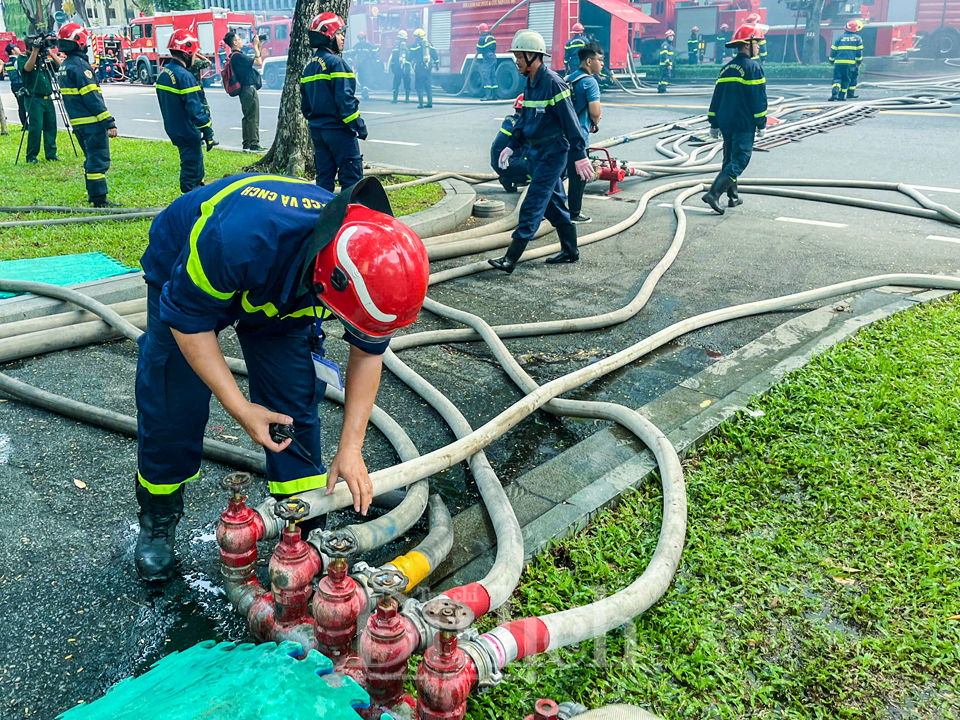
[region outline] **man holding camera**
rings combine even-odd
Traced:
[[[88,30],[76,23],[69,23],[62,26],[58,33],[58,48],[67,56],[60,67],[58,76],[65,109],[78,142],[85,156],[84,164],[86,188],[89,200],[96,207],[119,207],[107,199],[106,171],[110,168],[109,138],[117,137],[116,122],[106,107],[99,86],[94,78],[94,72],[87,58]]]
[[[243,53],[243,40],[241,36],[231,31],[224,36],[223,42],[231,51],[229,61],[235,77],[241,86],[239,97],[242,111],[242,144],[244,151],[265,152],[259,141],[259,104],[258,89],[263,85],[260,73],[256,68],[262,67],[261,50],[261,38],[255,35],[253,41],[253,57]]]
[[[54,106],[52,81],[48,63],[53,65],[55,70],[59,69],[60,61],[54,49],[56,40],[53,34],[40,34],[27,39],[30,51],[29,55],[20,55],[17,59],[17,67],[23,86],[27,117],[28,135],[27,139],[26,162],[32,164],[38,163],[42,135],[45,160],[50,161],[59,161],[57,154],[57,126],[56,111]]]

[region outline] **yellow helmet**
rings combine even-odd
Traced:
[[[418,28],[414,31],[414,35],[418,37],[425,37],[426,35],[426,31],[422,28]]]

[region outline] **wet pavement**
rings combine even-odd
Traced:
[[[136,534],[136,504],[133,498],[136,441],[2,399],[0,415],[0,718],[51,717],[81,701],[91,701],[120,679],[141,672],[162,655],[205,639],[242,640],[247,634],[219,591],[214,530],[226,496],[216,483],[229,469],[205,462],[202,479],[188,487],[186,516],[179,527],[180,578],[160,589],[146,589],[133,571],[132,552]],[[620,326],[579,334],[508,340],[507,344],[537,382],[546,382],[614,352],[678,320],[703,311],[877,273],[894,271],[955,272],[960,266],[957,243],[928,239],[932,235],[960,238],[958,228],[928,220],[771,197],[745,196],[745,205],[721,218],[690,212],[685,246],[641,314]],[[617,237],[584,248],[578,265],[546,267],[540,261],[523,265],[511,276],[489,272],[434,287],[430,297],[479,314],[492,323],[558,319],[609,311],[628,303],[667,248],[675,230],[673,211],[654,202],[640,223]],[[749,176],[836,177],[909,181],[927,186],[956,188],[955,168],[941,154],[955,139],[960,120],[956,113],[935,117],[886,114],[753,157]],[[617,401],[637,408],[793,316],[800,311],[740,320],[690,334],[648,358],[572,393],[571,397]],[[119,342],[10,363],[2,371],[48,390],[134,415],[133,385],[137,350],[131,342]],[[400,357],[454,400],[472,424],[481,424],[520,397],[482,344],[447,344],[406,351]],[[605,425],[555,417],[532,415],[486,451],[503,481],[509,483]],[[454,438],[435,412],[388,374],[378,397],[379,404],[405,427],[422,453],[442,446]],[[597,230],[629,215],[637,199],[652,183],[625,184],[623,194],[605,199],[593,185],[583,210],[596,219],[582,231]],[[454,514],[476,501],[475,489],[462,464],[432,482]],[[214,403],[207,432],[210,437],[250,447],[238,425]],[[371,428],[364,451],[371,471],[398,461],[382,435]],[[622,131],[692,109],[622,109]],[[322,407],[324,457],[329,462],[339,434],[340,410],[326,402]],[[625,146],[613,154],[631,160],[652,159],[655,138]],[[910,138],[910,158],[888,157],[877,148],[897,148]],[[930,190],[931,198],[958,207],[960,194]],[[448,323],[425,315],[414,329],[446,327]],[[346,345],[333,339],[329,352],[343,362]],[[235,338],[223,337],[226,354],[240,355]],[[496,188],[479,188],[484,195],[503,198]],[[781,218],[829,223],[833,226],[787,222]],[[354,521],[347,511],[336,522]],[[640,118],[627,127],[628,112]],[[431,156],[427,166],[443,162]]]

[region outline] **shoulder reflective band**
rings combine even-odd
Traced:
[[[562,91],[551,99],[545,100],[530,100],[524,99],[523,104],[523,108],[532,107],[546,107],[554,105],[571,95],[570,89],[567,89]]]
[[[300,81],[303,84],[320,80],[329,80],[341,78],[345,79],[354,78],[356,77],[355,73],[337,72],[332,73],[328,73],[314,74],[316,75],[302,77]]]
[[[719,84],[721,83],[734,82],[746,85],[760,85],[765,84],[765,78],[763,78],[752,80],[748,80],[738,77],[720,77],[717,82]]]
[[[257,175],[236,181],[221,190],[209,200],[202,203],[200,218],[194,223],[190,236],[190,252],[187,263],[187,272],[196,286],[208,294],[222,300],[227,300],[233,297],[234,292],[222,292],[213,287],[207,277],[200,260],[197,245],[198,239],[209,218],[215,210],[217,204],[226,197],[246,185],[263,181],[273,181],[308,184],[306,181],[295,178],[271,175]]]
[[[176,88],[169,86],[157,84],[156,87],[158,90],[162,90],[178,94],[185,94],[194,92],[198,92],[200,89],[199,85],[191,87],[183,88]]]

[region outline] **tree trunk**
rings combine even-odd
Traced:
[[[303,117],[300,108],[300,77],[313,52],[309,45],[308,33],[310,22],[319,12],[334,12],[346,19],[351,0],[297,0],[290,37],[285,80],[281,98],[275,138],[271,148],[262,158],[246,169],[257,172],[266,172],[305,177],[315,177],[312,142],[306,121]]]
[[[36,0],[35,3],[30,0],[19,0],[20,5],[29,23],[29,34],[33,35],[42,30],[46,30],[46,22],[44,18],[43,5],[40,0]]]
[[[801,64],[811,65],[820,63],[820,29],[824,0],[813,0],[808,4]]]

